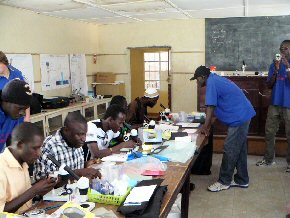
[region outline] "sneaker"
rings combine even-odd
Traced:
[[[257,162],[256,165],[257,166],[270,166],[275,164],[275,162],[274,161],[270,162],[268,162],[264,159],[262,160]]]
[[[244,188],[248,188],[249,184],[246,184],[242,185],[237,183],[233,180],[230,185],[230,187],[237,187]]]
[[[286,172],[290,172],[290,165],[288,165],[286,169]]]
[[[226,190],[230,188],[230,186],[224,185],[218,182],[217,182],[212,185],[208,187],[208,190],[212,192],[218,192],[224,190]]]

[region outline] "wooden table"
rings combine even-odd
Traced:
[[[188,218],[189,197],[190,191],[190,181],[191,169],[197,157],[197,154],[185,163],[181,163],[171,162],[167,163],[168,168],[167,169],[165,176],[159,177],[164,179],[162,185],[168,185],[168,190],[163,199],[163,202],[160,211],[160,217],[163,218],[167,217],[177,197],[180,192],[182,193],[181,210],[181,218]],[[101,204],[97,203],[95,208],[103,207],[109,210],[113,210],[118,217],[122,218],[125,216],[115,211],[117,211],[118,206]],[[206,143],[208,138],[204,135],[199,135],[197,139],[197,149],[199,152]],[[58,202],[40,202],[37,206],[37,208],[43,208],[51,206],[60,203]],[[50,214],[52,213],[57,209],[54,209],[46,212]]]

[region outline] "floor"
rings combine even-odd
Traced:
[[[286,162],[285,158],[276,158],[276,163],[274,166],[266,167],[258,167],[255,165],[256,161],[260,160],[261,156],[248,156],[248,169],[250,178],[249,189],[234,188],[216,193],[208,192],[206,188],[217,180],[220,166],[222,158],[222,154],[214,154],[213,158],[212,175],[206,176],[191,175],[191,181],[195,183],[196,189],[190,194],[189,217],[192,218],[244,218],[285,218],[287,203],[290,203],[290,173],[285,173],[286,166]]]

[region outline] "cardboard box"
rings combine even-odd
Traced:
[[[123,83],[119,83],[121,84],[96,84],[95,87],[95,91],[96,95],[113,95],[111,96],[120,95],[125,96],[125,84]]]
[[[96,75],[96,79],[95,79],[96,81],[94,82],[101,83],[114,83],[116,79],[116,75],[110,72],[98,72]]]

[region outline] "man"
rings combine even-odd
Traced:
[[[290,172],[290,40],[285,40],[281,43],[280,48],[281,56],[282,56],[281,60],[274,60],[270,67],[267,80],[267,84],[270,89],[272,89],[272,96],[271,105],[269,105],[265,128],[265,135],[266,151],[263,160],[257,162],[256,165],[259,166],[268,166],[274,164],[275,148],[275,136],[279,128],[280,121],[284,119],[285,125],[286,134],[288,145],[287,165],[286,172]]]
[[[223,123],[228,126],[228,133],[225,140],[223,157],[218,181],[212,185],[208,187],[208,191],[216,192],[228,189],[231,187],[239,187],[248,188],[249,180],[247,168],[247,138],[248,130],[251,118],[255,116],[255,112],[252,105],[237,85],[225,78],[217,75],[210,72],[210,69],[203,66],[201,66],[196,69],[194,77],[190,80],[197,80],[198,85],[202,87],[206,85],[206,119],[204,125],[199,129],[199,133],[208,135],[211,124],[211,120],[214,114]],[[234,181],[232,177],[236,167],[237,172],[234,176]]]
[[[43,179],[31,186],[31,184],[28,169],[28,164],[32,164],[40,157],[40,151],[43,141],[43,135],[40,129],[35,124],[29,123],[22,123],[15,128],[12,133],[11,146],[7,147],[4,152],[0,156],[0,211],[21,214],[30,208],[32,205],[31,199],[38,195],[43,195],[53,189],[56,184],[56,180],[52,178],[47,178]]]
[[[147,88],[145,91],[144,96],[140,98],[138,97],[133,101],[129,104],[128,109],[126,121],[136,129],[143,126],[144,121],[145,117],[147,114],[147,107],[149,107],[153,108],[156,104],[159,98],[159,94],[157,90],[154,88]]]
[[[111,155],[111,154],[120,152],[120,149],[125,148],[134,148],[136,143],[132,139],[127,142],[123,142],[110,148],[110,143],[113,139],[117,140],[120,134],[119,130],[123,127],[123,123],[125,122],[125,116],[126,116],[124,108],[118,105],[114,104],[108,107],[105,114],[104,119],[92,121],[88,122],[88,130],[86,139],[86,143],[90,151],[91,159],[100,158]]]
[[[1,51],[0,52],[0,90],[2,90],[6,84],[10,81],[14,79],[18,79],[24,81],[25,81],[21,71],[20,71],[9,64],[8,59],[5,54]],[[29,107],[26,111],[25,119],[23,119],[27,122],[31,121],[30,120],[30,109]]]
[[[23,122],[23,118],[25,114],[26,109],[29,108],[32,94],[29,86],[26,82],[16,79],[7,83],[1,92],[0,109],[0,154],[5,149],[5,144],[13,129],[19,124]]]
[[[99,171],[92,168],[84,168],[85,166],[84,155],[82,147],[85,142],[87,130],[87,121],[80,113],[76,112],[72,112],[67,115],[64,122],[64,127],[60,129],[53,135],[48,136],[44,141],[42,150],[40,158],[36,161],[34,171],[34,175],[36,180],[38,180],[42,177],[52,173],[58,170],[57,166],[56,166],[48,159],[47,155],[50,154],[58,161],[62,164],[66,165],[72,169],[78,176],[82,176],[92,178],[100,177]]]

